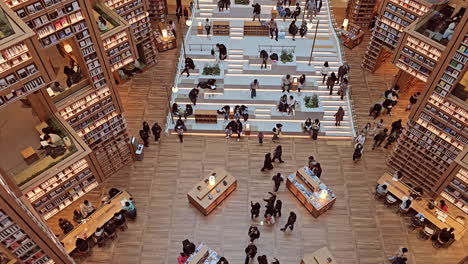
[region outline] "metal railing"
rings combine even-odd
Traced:
[[[330,24],[332,26],[334,34],[333,35],[338,44],[337,47],[339,59],[341,64],[347,62],[345,56],[344,51],[342,50],[340,38],[342,37],[338,35],[337,29],[339,28],[339,27],[337,23],[333,12],[332,7],[330,4],[330,0],[326,0],[325,2],[327,6],[329,12],[329,16],[327,16]],[[358,134],[358,128],[356,116],[354,109],[355,109],[354,105],[354,101],[352,100],[351,91],[352,86],[350,85],[349,84],[347,91],[347,99],[348,103],[351,107],[350,112],[350,120],[353,127],[353,137],[356,137]]]
[[[214,50],[216,46],[216,44],[188,44],[189,50],[189,51],[196,50],[203,51],[205,50],[204,47],[207,47],[206,51],[207,50]],[[195,47],[199,47],[199,49],[197,48]]]
[[[283,52],[283,50],[292,50],[293,53],[295,53],[295,50],[296,46],[280,45],[258,45],[258,52],[262,51],[260,50],[265,50],[269,48],[269,51],[270,53],[274,51],[272,50],[277,50]]]

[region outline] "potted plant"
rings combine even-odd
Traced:
[[[238,5],[249,5],[250,1],[248,0],[235,0],[235,4]]]
[[[305,96],[304,99],[304,103],[305,107],[310,108],[318,108],[319,106],[319,100],[317,95],[315,94],[311,95],[313,96]]]
[[[281,62],[284,64],[291,62],[293,62],[294,56],[294,52],[291,50],[283,49],[281,53],[280,58]]]
[[[221,70],[219,66],[219,64],[216,64],[212,66],[206,65],[204,67],[202,73],[202,75],[217,76],[221,75]]]

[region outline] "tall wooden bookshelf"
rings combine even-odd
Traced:
[[[166,22],[166,20],[168,12],[167,1],[165,0],[148,0],[148,9],[149,15],[152,21],[161,22]]]
[[[376,0],[349,0],[348,3],[347,12],[346,16],[350,22],[359,26],[363,28],[368,28],[370,23],[373,18],[374,10],[376,6]]]

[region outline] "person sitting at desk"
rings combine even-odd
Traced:
[[[386,183],[382,183],[384,184],[378,184],[376,187],[376,192],[378,195],[385,196],[388,192],[388,184]]]
[[[95,232],[93,236],[94,242],[99,246],[97,247],[102,247],[104,244],[105,240],[105,236],[103,228],[99,227],[98,227]]]
[[[410,206],[411,207],[412,200],[410,199],[405,199],[405,201],[404,199],[400,205],[400,209],[403,211],[405,211],[409,210]]]
[[[93,213],[94,213],[96,209],[93,207],[92,203],[87,200],[84,200],[83,205],[82,203],[80,207],[83,217],[85,218],[89,216]]]
[[[89,249],[89,245],[87,241],[81,238],[77,238],[76,242],[75,243],[76,248],[78,251],[79,252],[84,253],[88,251]]]
[[[448,206],[446,204],[444,200],[440,200],[439,204],[440,210],[441,208],[444,212],[448,212]]]
[[[38,149],[43,149],[49,146],[52,147],[56,147],[65,145],[64,144],[62,138],[58,135],[54,133],[48,133],[40,136],[41,142],[40,141],[41,147]]]
[[[394,181],[399,181],[403,178],[403,174],[399,171],[395,171],[393,175],[392,181],[393,180]]]
[[[74,226],[66,219],[64,219],[60,218],[59,221],[59,227],[63,230],[64,234],[68,234],[70,232],[74,229]]]
[[[135,219],[137,215],[137,211],[135,206],[134,205],[133,199],[131,199],[126,201],[124,207],[123,205],[123,210],[127,211],[126,212],[127,217],[128,217],[133,220]]]
[[[451,240],[454,239],[454,233],[453,235],[454,229],[453,227],[449,228],[451,229],[443,228],[439,234],[438,238],[441,242],[446,243],[447,243]]]
[[[75,223],[80,224],[82,222],[83,218],[83,217],[82,213],[78,210],[74,210],[73,215],[74,213],[73,219]]]
[[[111,199],[121,192],[121,191],[116,188],[111,188],[108,193],[109,193],[109,199]]]
[[[123,231],[126,227],[126,221],[124,213],[118,212],[114,214],[114,218],[113,218],[115,226]]]
[[[104,229],[104,231],[106,238],[115,239],[116,235],[116,224],[115,226],[114,222],[112,218],[107,224]]]

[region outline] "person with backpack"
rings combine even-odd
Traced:
[[[251,6],[255,9],[253,9],[253,20],[251,21],[255,21],[255,18],[258,18],[259,23],[260,22],[260,18],[261,8],[260,4],[256,3]]]
[[[293,20],[290,25],[288,31],[292,36],[292,40],[295,41],[295,36],[298,32],[298,29],[295,23],[296,21],[297,20]]]

